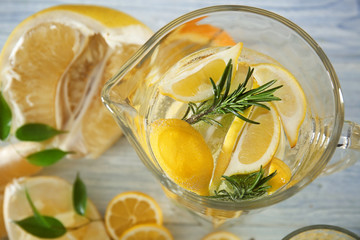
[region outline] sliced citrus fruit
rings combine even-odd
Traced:
[[[142,44],[150,37],[151,32],[146,26],[127,14],[105,7],[85,5],[62,5],[49,8],[39,12],[28,18],[16,27],[9,37],[1,53],[0,62],[1,90],[13,113],[13,132],[24,123],[35,122],[47,124],[58,129],[65,130],[69,133],[61,135],[55,144],[66,150],[77,152],[73,156],[81,156],[97,157],[109,147],[122,133],[105,107],[101,104],[100,93],[103,85],[135,51]]]
[[[171,97],[177,100],[185,102],[199,102],[208,99],[213,95],[211,82],[210,81],[210,76],[216,84],[221,77],[224,71],[226,65],[231,58],[234,68],[233,74],[236,69],[238,58],[241,52],[242,47],[242,43],[239,43],[234,46],[229,48],[220,47],[218,48],[207,48],[194,53],[182,59],[166,72],[159,83],[159,91],[163,94]]]
[[[199,17],[184,24],[177,30],[178,34],[171,36],[174,38],[178,37],[182,39],[191,39],[203,45],[216,46],[229,46],[237,44],[228,33],[222,29],[210,24],[205,24],[200,22],[207,17]]]
[[[213,169],[213,158],[210,150],[201,134],[185,121],[178,119],[159,119],[151,124],[150,141],[152,150],[159,164],[168,176],[177,184],[186,189],[201,195],[208,195],[208,189]]]
[[[274,157],[271,162],[269,168],[269,173],[271,173],[275,171],[277,172],[275,176],[268,181],[268,185],[272,186],[268,189],[268,193],[271,194],[273,193],[280,188],[290,181],[291,175],[291,170],[286,163],[285,163],[281,160],[275,157]]]
[[[217,231],[219,232],[214,232],[209,234],[202,238],[202,240],[241,240],[241,239],[232,233],[225,231]]]
[[[117,239],[127,230],[132,227],[136,225],[141,224],[151,223],[161,225],[163,220],[162,212],[159,206],[155,200],[149,196],[143,193],[137,192],[124,192],[114,197],[109,203],[106,210],[105,217],[105,224],[109,234],[113,239]]]
[[[206,47],[210,47],[231,46],[236,44],[230,35],[222,29],[210,24],[202,24],[201,21],[205,17],[200,17],[184,24],[174,31],[161,41],[151,58],[152,66],[146,80],[150,85],[152,85],[159,81],[161,77],[167,70],[181,59],[190,54]]]
[[[283,68],[277,65],[265,63],[261,64],[252,65],[255,69],[253,75],[260,85],[261,85],[271,80],[276,79],[277,81],[274,86],[283,85],[283,87],[277,90],[275,94],[277,97],[281,98],[281,101],[273,102],[279,113],[284,130],[291,147],[295,146],[297,142],[300,127],[305,117],[306,113],[307,104],[305,95],[300,85],[294,76],[290,72]]]
[[[168,229],[163,226],[155,224],[141,224],[132,227],[125,232],[119,239],[120,240],[168,240],[172,240],[174,239],[172,235]]]
[[[227,132],[224,140],[222,146],[220,153],[217,159],[210,186],[210,193],[213,193],[218,187],[221,181],[221,177],[225,171],[231,159],[232,153],[239,137],[242,131],[245,121],[236,117],[234,117],[232,122]],[[245,63],[238,63],[238,70],[235,76],[234,82],[236,82],[236,87],[245,80],[248,70],[249,65]],[[249,107],[249,108],[245,110],[242,114],[245,118],[249,118],[251,112],[253,107]],[[246,87],[248,89],[255,88],[259,86],[255,83],[253,87],[253,78],[251,78]]]
[[[234,146],[232,156],[228,165],[223,175],[230,176],[237,174],[248,174],[259,170],[261,166],[264,167],[270,162],[277,150],[280,139],[281,128],[279,116],[274,106],[270,102],[269,106],[270,110],[260,107],[254,107],[250,117],[250,119],[259,123],[260,124],[246,123],[244,128],[236,141],[236,146]]]
[[[85,217],[81,216],[76,213],[73,206],[72,197],[72,185],[60,178],[54,177],[41,176],[37,177],[22,178],[7,185],[4,196],[4,220],[9,239],[27,239],[36,240],[41,239],[30,235],[13,222],[21,220],[34,215],[24,192],[26,188],[36,208],[42,215],[55,217],[67,228],[73,228],[76,230],[70,231],[58,239],[66,240],[75,239],[87,239],[92,240],[105,239],[109,239],[100,215],[92,202],[88,199]],[[89,218],[96,221],[90,222]]]

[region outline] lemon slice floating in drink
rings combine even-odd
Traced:
[[[266,166],[271,160],[276,152],[280,140],[281,126],[280,120],[276,110],[270,103],[269,105],[270,111],[261,107],[254,107],[250,117],[254,121],[259,122],[259,124],[246,123],[241,134],[237,140],[237,144],[232,154],[232,157],[223,175],[230,176],[240,174],[248,174],[259,170],[261,166]]]
[[[285,69],[279,66],[272,64],[265,63],[253,65],[254,69],[254,76],[260,85],[261,85],[272,79],[276,79],[278,81],[274,85],[283,85],[283,87],[278,90],[275,95],[282,99],[280,101],[274,102],[274,104],[279,113],[284,130],[291,147],[295,146],[297,142],[300,127],[305,117],[306,113],[306,100],[305,95],[301,87],[294,76],[289,72]]]
[[[177,63],[164,75],[159,84],[159,91],[164,95],[166,95],[183,102],[199,102],[208,99],[213,95],[211,82],[210,81],[210,76],[216,84],[220,79],[227,63],[231,60],[235,70],[242,47],[242,43],[239,43],[228,49],[222,47],[214,48],[208,48],[194,53],[184,58]]]

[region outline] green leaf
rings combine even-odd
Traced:
[[[57,238],[63,236],[67,231],[63,224],[58,220],[55,218],[47,216],[42,216],[42,217],[46,222],[48,224],[45,224],[41,221],[35,216],[32,216],[19,221],[14,221],[14,223],[21,227],[23,230],[34,236],[41,238]]]
[[[70,154],[73,152],[66,152],[56,148],[51,148],[53,149],[48,149],[44,150],[31,154],[26,157],[29,162],[34,165],[45,167],[45,166],[49,166],[57,162],[62,159],[62,158],[68,154]]]
[[[11,110],[9,106],[5,100],[3,96],[2,92],[0,92],[0,140],[5,140],[9,135],[11,127],[12,115]]]
[[[42,238],[57,238],[65,234],[67,230],[60,221],[52,217],[46,216],[41,215],[35,206],[28,192],[27,188],[25,188],[25,194],[28,202],[34,214],[34,215],[19,221],[14,221],[14,223],[21,227],[24,230],[34,236]]]
[[[33,202],[28,192],[27,188],[25,188],[25,193],[28,203],[29,203],[32,210],[34,214],[34,216],[37,220],[38,223],[46,227],[48,227],[50,226],[45,219],[38,211],[33,203]]]
[[[65,131],[60,131],[52,127],[45,124],[37,123],[28,123],[30,124],[25,124],[17,129],[15,135],[19,140],[26,141],[42,141],[47,140],[59,134],[65,133]]]
[[[79,175],[80,174],[77,174],[76,179],[73,185],[73,205],[75,210],[79,215],[84,216],[86,211],[87,201],[87,192],[85,184],[84,184]]]

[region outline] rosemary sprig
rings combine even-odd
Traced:
[[[224,200],[232,201],[236,201],[254,198],[259,197],[265,194],[268,188],[272,187],[266,184],[270,179],[276,175],[276,171],[267,176],[265,176],[264,170],[261,166],[259,171],[248,175],[222,176],[227,186],[227,189],[223,189],[216,191],[214,196],[210,196],[210,198],[214,198]]]
[[[243,115],[246,109],[253,105],[265,108],[269,110],[269,107],[264,104],[264,102],[277,101],[282,100],[272,94],[277,90],[283,86],[281,85],[276,87],[270,88],[277,80],[272,80],[265,84],[255,89],[247,90],[246,86],[253,73],[254,69],[249,67],[247,75],[244,82],[238,85],[237,89],[230,94],[230,90],[232,73],[232,63],[231,58],[226,66],[218,85],[217,85],[211,77],[210,81],[212,85],[214,97],[198,104],[189,101],[187,110],[182,119],[190,124],[194,124],[200,121],[206,122],[210,124],[217,124],[221,126],[221,124],[213,118],[211,116],[231,113],[244,121],[257,124],[257,122],[250,120]],[[192,115],[188,117],[189,113]]]

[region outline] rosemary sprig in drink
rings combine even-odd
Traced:
[[[276,87],[270,88],[277,80],[272,80],[265,84],[255,89],[247,90],[246,86],[253,73],[254,69],[249,67],[245,81],[239,85],[237,89],[231,93],[230,92],[232,73],[232,64],[230,59],[217,86],[212,78],[209,78],[213,88],[214,97],[198,104],[189,101],[187,110],[182,119],[190,124],[194,124],[200,121],[206,122],[210,124],[214,124],[222,125],[210,116],[213,116],[231,113],[244,121],[257,124],[258,123],[243,116],[244,111],[251,106],[258,106],[269,109],[263,102],[277,101],[282,100],[272,94],[277,90],[283,86],[281,85]]]
[[[264,195],[271,186],[267,185],[267,183],[270,179],[276,175],[276,171],[265,177],[264,169],[260,166],[260,171],[252,173],[248,175],[243,175],[223,176],[227,188],[219,191],[215,191],[215,195],[209,197],[223,200],[236,201],[247,199],[255,198]]]

